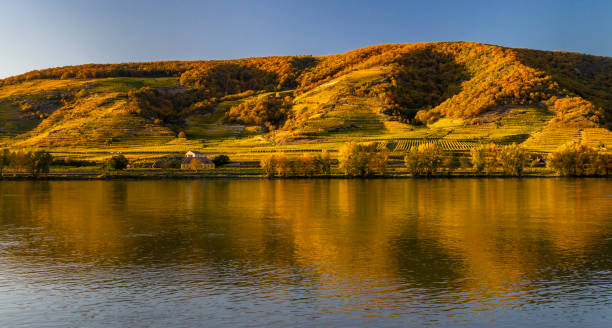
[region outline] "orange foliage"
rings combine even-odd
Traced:
[[[391,71],[383,83],[368,91],[384,99],[388,107],[386,113],[429,123],[443,117],[472,119],[494,108],[511,105],[534,106],[548,106],[559,115],[554,123],[586,126],[612,124],[612,59],[569,53],[506,48],[497,46],[465,42],[441,42],[437,43],[398,44],[371,46],[342,54],[318,57],[304,56],[267,57],[212,61],[164,62],[72,66],[36,71],[1,80],[0,86],[33,79],[92,78],[123,76],[158,77],[180,77],[181,85],[198,90],[198,97],[185,105],[189,106],[195,101],[214,103],[214,99],[251,91],[275,91],[295,89],[299,94],[351,71],[376,66],[387,66]]]

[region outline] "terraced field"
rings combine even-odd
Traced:
[[[279,152],[298,157],[300,153],[330,151],[334,157],[347,142],[375,142],[378,150],[387,150],[397,156],[421,144],[432,143],[449,152],[466,152],[476,146],[486,143],[508,144],[517,143],[534,152],[550,152],[569,142],[582,142],[590,146],[610,150],[612,146],[612,132],[604,128],[549,128],[548,124],[555,114],[538,104],[531,107],[503,106],[468,122],[454,118],[443,118],[428,126],[401,123],[382,113],[386,106],[382,99],[363,91],[389,81],[390,66],[373,66],[344,73],[302,94],[294,94],[295,90],[282,90],[279,95],[294,97],[291,117],[286,123],[286,127],[264,134],[262,127],[226,123],[226,114],[232,107],[255,97],[271,95],[269,90],[249,91],[219,97],[213,110],[209,108],[167,124],[158,122],[153,116],[138,115],[129,111],[128,92],[145,86],[180,93],[187,89],[177,85],[177,77],[155,78],[122,77],[82,80],[35,80],[0,88],[0,146],[7,145],[15,149],[47,148],[56,156],[83,159],[102,160],[119,151],[134,160],[149,161],[170,154],[180,154],[190,150],[198,150],[210,154],[227,154],[234,160],[255,161],[271,153]],[[47,112],[24,119],[24,111],[19,107],[20,102],[36,101],[53,95],[61,90],[65,91],[66,103]],[[179,131],[184,131],[187,138],[178,138]]]
[[[601,148],[609,151],[612,150],[612,132],[606,129],[602,128],[587,128],[582,131],[581,136],[581,141],[585,144],[589,146],[597,148]]]
[[[522,144],[523,147],[531,151],[540,152],[550,152],[570,142],[580,142],[581,138],[581,131],[576,128],[552,128],[550,129],[546,129],[536,133]]]
[[[479,141],[469,140],[449,140],[441,138],[408,138],[404,139],[391,139],[377,142],[377,149],[382,150],[386,149],[393,152],[405,152],[424,144],[435,144],[445,151],[456,152],[461,152],[468,151],[475,146],[479,145]]]
[[[346,133],[350,134],[356,130],[363,134],[379,133],[384,130],[387,117],[381,114],[382,104],[380,100],[375,97],[367,96],[359,96],[355,94],[354,90],[366,84],[374,84],[385,79],[388,68],[384,67],[376,67],[349,73],[320,86],[295,98],[293,110],[297,113],[293,123],[299,129],[298,133],[312,137]]]

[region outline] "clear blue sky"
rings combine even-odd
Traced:
[[[412,1],[357,0],[349,1],[290,1],[253,0],[249,1],[150,1],[109,0],[87,1],[50,0],[46,1],[0,0],[0,78],[42,68],[89,63],[108,63],[133,61],[182,60],[232,58],[272,55],[320,55],[343,52],[373,44],[465,40],[515,47],[572,51],[612,57],[612,0],[590,1],[536,1],[509,0],[503,1],[442,1],[434,0]]]

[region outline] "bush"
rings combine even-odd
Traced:
[[[182,164],[181,160],[170,160],[165,162],[164,162],[161,167],[164,169],[180,169]]]
[[[229,157],[226,155],[216,155],[212,160],[216,167],[219,167],[229,163],[230,161]]]
[[[122,154],[118,154],[120,155],[115,155],[110,158],[107,162],[107,166],[111,169],[118,170],[122,170],[126,168],[129,163],[128,159]]]

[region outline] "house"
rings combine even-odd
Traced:
[[[207,157],[203,154],[197,151],[189,151],[185,154],[185,158],[192,157],[199,158],[203,158]]]
[[[181,169],[190,169],[195,170],[206,169],[214,169],[215,165],[210,159],[201,153],[196,151],[188,151],[185,156],[181,163]]]

